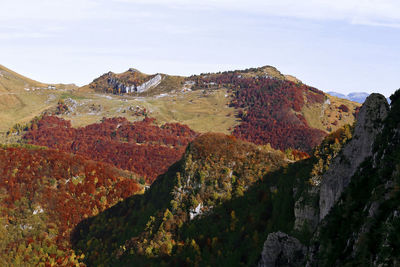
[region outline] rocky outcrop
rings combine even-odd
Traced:
[[[342,153],[337,156],[333,161],[328,171],[323,175],[321,184],[319,206],[320,210],[319,217],[321,221],[329,212],[332,206],[333,206],[349,183],[351,178],[354,174],[361,163],[368,157],[372,156],[372,148],[375,138],[382,128],[382,123],[389,111],[389,106],[385,97],[379,94],[371,94],[366,100],[359,112],[352,140],[343,148]]]
[[[110,76],[107,81],[108,83],[116,92],[125,93],[135,92],[136,90],[136,86],[134,85],[127,85],[121,82],[118,78],[111,76],[110,72],[108,75]]]
[[[137,86],[134,84],[127,84],[121,81],[116,77],[114,77],[113,73],[109,72],[107,75],[109,76],[107,80],[108,85],[112,87],[113,88],[115,92],[122,93],[131,93],[136,92],[141,93],[146,91],[153,87],[157,86],[161,83],[162,77],[160,74],[158,74],[149,80]],[[130,72],[134,73],[136,71],[133,69],[129,69]]]
[[[261,259],[258,265],[259,267],[290,266],[303,266],[304,261],[305,259],[306,247],[300,243],[297,239],[286,234],[282,232],[275,232],[269,234],[263,248],[261,255]]]
[[[138,93],[144,92],[153,87],[155,87],[159,85],[162,79],[162,76],[159,74],[157,74],[157,75],[148,81],[144,83],[136,88]]]

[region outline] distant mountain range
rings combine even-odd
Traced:
[[[335,92],[327,92],[327,94],[341,98],[350,100],[356,102],[363,104],[365,100],[370,94],[365,92],[354,92],[350,93],[347,95]],[[390,104],[390,100],[388,97],[387,100]]]
[[[335,96],[341,98],[347,99],[355,102],[362,103],[366,100],[365,99],[369,96],[369,93],[363,92],[356,92],[350,93],[347,95],[335,92],[326,92],[329,94],[333,96]]]

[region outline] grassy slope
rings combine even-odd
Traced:
[[[59,90],[73,89],[75,85],[55,85],[58,90],[45,90],[49,85],[32,80],[14,72],[1,65],[0,66],[0,133],[6,131],[16,123],[25,123],[30,121],[34,117],[57,103],[58,97],[62,92]],[[42,88],[34,91],[30,90],[33,88]],[[29,87],[30,91],[24,90]]]
[[[100,121],[101,117],[109,117],[122,116],[131,121],[141,119],[133,115],[129,108],[139,106],[145,108],[149,111],[149,116],[156,118],[160,124],[167,122],[179,122],[187,125],[194,130],[200,132],[206,132],[211,131],[216,132],[229,133],[228,129],[236,124],[235,112],[234,108],[228,106],[230,99],[227,95],[226,90],[219,90],[204,94],[200,91],[194,91],[183,93],[171,93],[162,97],[144,97],[122,96],[94,93],[79,92],[73,93],[69,96],[78,102],[78,106],[75,112],[60,116],[71,121],[74,127],[83,126]],[[91,105],[100,106],[101,110],[97,112],[93,112],[89,109]]]
[[[147,92],[140,94],[141,97],[127,96],[122,97],[115,95],[89,94],[94,91],[88,85],[80,88],[79,91],[98,104],[103,106],[106,111],[100,114],[87,116],[83,113],[76,117],[72,116],[65,117],[71,119],[73,126],[82,126],[96,122],[104,116],[125,116],[129,119],[137,119],[120,112],[129,107],[138,105],[145,107],[160,123],[169,122],[180,122],[186,124],[196,131],[201,132],[206,132],[211,131],[215,132],[230,133],[230,129],[235,127],[239,122],[235,117],[236,113],[235,109],[228,107],[230,100],[226,88],[217,88],[204,94],[202,90],[183,93],[180,91],[186,86],[184,85],[185,77],[163,75],[163,79],[159,86],[152,88]],[[336,130],[346,124],[352,124],[354,120],[353,112],[360,104],[353,102],[326,95],[329,99],[331,104],[319,104],[307,105],[301,112],[308,122],[310,126],[324,131],[328,133]],[[241,71],[243,77],[269,76],[278,79],[285,79],[297,82],[302,82],[296,78],[289,75],[284,75],[275,68],[271,66],[266,66],[259,68],[253,68]],[[350,111],[348,112],[342,112],[337,108],[342,104],[346,105]],[[128,72],[124,72],[115,76],[123,78]],[[166,95],[162,97],[158,97],[159,94]],[[217,74],[203,74],[208,76]],[[191,76],[185,80],[191,80]],[[127,101],[122,103],[125,98]]]
[[[340,128],[344,125],[348,124],[352,124],[354,121],[354,117],[353,113],[355,109],[361,106],[361,104],[329,95],[325,94],[327,99],[329,99],[330,105],[326,102],[323,104],[315,104],[311,106],[306,105],[302,110],[303,115],[311,127],[319,129],[324,131],[328,133],[333,132]],[[349,112],[344,112],[338,108],[342,105],[349,107]]]

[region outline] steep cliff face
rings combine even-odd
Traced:
[[[319,211],[318,207],[319,193],[319,187],[310,187],[303,193],[295,203],[294,207],[294,211],[295,219],[294,229],[300,231],[305,228],[309,231],[314,231],[319,223]]]
[[[332,133],[325,137],[322,143],[314,149],[313,156],[314,161],[311,172],[305,177],[306,181],[304,189],[296,188],[300,186],[298,185],[294,188],[294,192],[298,192],[298,196],[294,196],[295,200],[294,211],[295,219],[294,230],[303,232],[306,231],[310,233],[314,232],[319,222],[319,207],[321,182],[325,173],[329,168],[334,160],[341,154],[342,148],[352,141],[352,137],[354,133],[354,126],[350,125],[345,125],[345,126]]]
[[[396,266],[400,261],[397,250],[399,246],[400,214],[399,188],[400,180],[400,90],[391,98],[393,106],[390,110],[385,98],[378,94],[372,94],[366,101],[360,111],[352,138],[338,152],[331,155],[332,159],[330,164],[322,163],[316,163],[310,176],[309,185],[302,189],[294,187],[294,195],[297,200],[293,206],[295,221],[293,229],[287,235],[277,232],[269,234],[261,255],[260,266],[332,266],[332,264],[359,266],[379,265],[384,266]],[[302,257],[299,249],[296,264],[292,263],[293,248],[296,238],[308,246],[307,253]],[[315,166],[320,166],[324,173],[319,176],[315,170]],[[305,237],[302,233],[305,228],[308,232]],[[286,236],[280,239],[276,243],[277,236]]]
[[[326,216],[331,208],[340,196],[344,189],[349,183],[351,178],[354,174],[361,163],[368,157],[372,156],[372,149],[374,141],[378,133],[382,130],[383,122],[387,115],[389,110],[389,106],[384,96],[379,94],[371,94],[366,100],[359,113],[355,129],[353,138],[344,148],[339,156],[334,159],[328,171],[323,175],[320,192],[320,197],[319,204],[320,214],[319,216],[321,220]]]
[[[399,250],[400,244],[400,171],[400,90],[391,97],[391,108],[383,124],[382,130],[376,137],[371,149],[370,155],[358,168],[347,187],[320,225],[311,242],[308,265],[313,266],[330,266],[334,263],[338,265],[357,266],[398,266],[400,262]],[[384,108],[375,110],[384,112]]]

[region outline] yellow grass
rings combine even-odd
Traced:
[[[133,116],[129,109],[138,106],[145,108],[149,111],[149,116],[156,118],[158,123],[162,124],[168,122],[179,122],[187,125],[196,131],[203,132],[211,131],[215,132],[230,133],[229,128],[234,127],[237,123],[234,108],[228,107],[230,99],[225,89],[221,89],[204,94],[203,91],[194,91],[183,93],[181,92],[167,95],[163,97],[144,97],[120,96],[95,93],[77,92],[73,93],[76,100],[80,106],[73,113],[60,116],[71,121],[74,127],[84,126],[93,123],[98,122],[104,117],[114,117],[118,116],[125,117],[131,121],[144,119],[143,117]],[[101,111],[97,112],[91,112],[90,106],[101,107]]]
[[[319,129],[329,133],[336,130],[346,124],[352,124],[355,119],[353,115],[354,110],[362,104],[339,98],[326,94],[326,99],[330,99],[323,104],[305,105],[302,110],[303,115],[311,127]],[[343,104],[349,108],[349,112],[342,112],[338,107]],[[337,125],[331,124],[336,121]]]
[[[22,124],[28,122],[37,115],[38,115],[48,108],[53,106],[57,103],[59,96],[63,91],[61,90],[77,88],[73,85],[61,85],[63,84],[54,85],[57,90],[48,90],[49,84],[46,84],[35,81],[12,71],[0,65],[0,132],[5,132],[16,123],[20,123]]]

